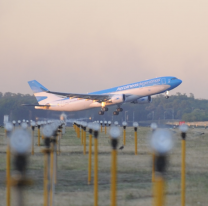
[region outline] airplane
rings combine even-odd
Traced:
[[[29,105],[24,103],[24,106],[33,106],[37,109],[51,110],[56,111],[79,111],[93,108],[100,107],[99,115],[103,115],[108,110],[108,106],[117,105],[116,111],[113,112],[114,116],[120,114],[118,113],[123,111],[122,105],[126,103],[141,104],[149,103],[153,100],[151,96],[156,94],[165,93],[165,98],[169,99],[169,91],[175,88],[181,84],[182,80],[172,76],[164,76],[142,81],[124,85],[104,90],[94,92],[86,94],[70,93],[54,92],[49,90],[45,87],[35,80],[29,81],[28,83],[32,90],[39,104]]]

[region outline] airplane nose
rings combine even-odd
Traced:
[[[179,86],[182,82],[182,80],[178,79],[178,84]]]

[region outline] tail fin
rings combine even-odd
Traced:
[[[53,94],[47,93],[48,89],[35,80],[31,80],[33,81],[29,81],[28,83],[34,94],[34,95],[36,98],[38,102],[38,104],[47,104],[53,101],[59,100],[63,98],[59,97],[58,96]]]
[[[33,92],[33,93],[37,93],[49,91],[49,90],[42,85],[38,82],[35,80],[31,81],[28,82],[28,83],[31,88]]]

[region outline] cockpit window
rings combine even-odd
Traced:
[[[176,78],[171,78],[171,80],[174,80],[178,78]]]

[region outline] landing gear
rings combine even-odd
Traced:
[[[120,107],[115,110],[118,112],[122,112],[123,110],[123,108],[120,108]]]
[[[104,112],[108,111],[108,108],[107,107],[103,107],[100,109],[102,110],[97,113],[100,115],[104,115]]]
[[[114,115],[118,115],[120,113],[118,111],[114,111],[113,114]]]
[[[165,98],[168,99],[169,97],[169,91],[166,91],[165,94]]]
[[[103,111],[99,111],[98,114],[100,115],[104,115],[104,112]]]
[[[108,108],[107,107],[103,107],[102,106],[101,111],[104,111],[102,112],[108,111]]]

